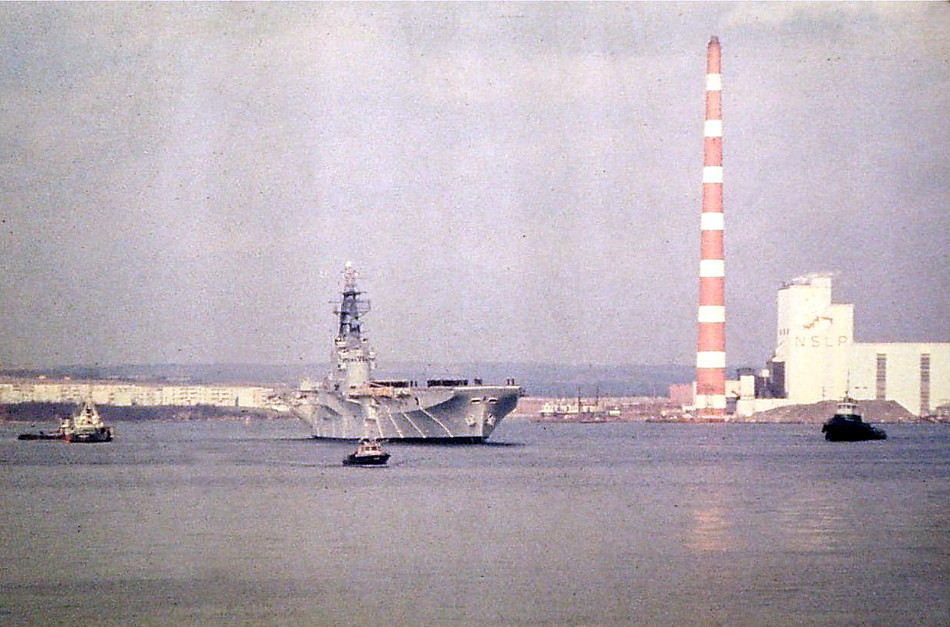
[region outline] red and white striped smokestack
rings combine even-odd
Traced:
[[[704,156],[702,180],[701,246],[696,389],[695,406],[699,417],[708,420],[724,420],[726,400],[725,391],[725,294],[724,283],[725,273],[723,235],[723,200],[721,66],[721,48],[717,37],[712,36],[707,49],[706,104],[704,131]]]

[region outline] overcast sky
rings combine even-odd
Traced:
[[[0,16],[0,367],[32,365],[225,362],[294,363],[327,360],[335,329],[332,311],[344,261],[353,260],[374,308],[365,327],[382,360],[554,362],[568,364],[695,363],[706,43],[714,33],[723,45],[728,363],[760,366],[774,348],[776,288],[806,271],[836,271],[835,300],[855,303],[858,341],[949,341],[950,333],[950,7],[947,3],[467,3],[247,4],[3,3]]]

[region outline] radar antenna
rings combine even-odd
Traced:
[[[361,316],[367,313],[370,309],[369,302],[360,298],[361,291],[357,287],[358,273],[351,262],[346,262],[343,272],[344,285],[342,294],[343,298],[339,308],[335,312],[339,317],[339,329],[337,339],[346,341],[352,339],[358,343],[361,338]]]

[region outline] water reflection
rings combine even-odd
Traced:
[[[692,517],[692,526],[686,545],[691,550],[701,552],[726,551],[733,545],[733,539],[731,534],[732,526],[726,516],[725,510],[721,507],[715,506],[694,509],[691,513]]]
[[[761,493],[751,491],[737,495],[721,477],[714,472],[688,503],[684,545],[690,551],[701,553],[741,550],[764,540],[776,547],[795,552],[833,551],[841,548],[862,524],[859,513],[838,495],[826,493],[817,488],[810,492],[799,489],[791,490],[781,498],[775,499],[774,486]]]
[[[799,493],[777,506],[775,514],[775,522],[776,530],[779,534],[779,540],[786,549],[798,551],[808,551],[831,550],[835,548],[840,537],[848,531],[848,518],[841,510],[840,498],[829,499],[822,495],[804,495]]]
[[[718,466],[707,466],[702,469],[703,481],[698,487],[695,501],[689,510],[690,518],[685,546],[693,552],[720,552],[733,548],[735,544],[734,513],[733,495],[730,489],[727,474],[722,467]]]

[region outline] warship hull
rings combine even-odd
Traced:
[[[476,385],[445,388],[398,388],[394,390],[375,390],[368,403],[365,396],[347,398],[339,392],[323,390],[302,391],[292,410],[294,415],[310,426],[312,437],[320,439],[357,440],[370,436],[380,440],[472,443],[485,441],[505,416],[516,408],[521,388],[513,385]]]

